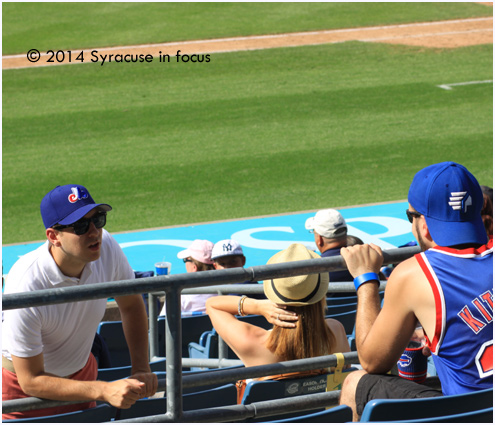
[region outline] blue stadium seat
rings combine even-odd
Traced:
[[[347,336],[351,336],[354,332],[356,313],[356,306],[354,306],[354,309],[336,314],[330,315],[325,315],[325,318],[331,318],[337,320],[343,324]]]
[[[227,384],[220,387],[203,391],[183,395],[183,411],[202,409],[232,405],[236,405],[237,395],[237,390],[235,384]],[[131,408],[120,410],[119,415],[116,419],[127,419],[136,418],[153,415],[165,414],[167,410],[166,396],[161,398],[147,399],[137,401]]]
[[[211,321],[208,315],[203,314],[201,315],[185,316],[181,318],[182,328],[182,357],[188,357],[189,353],[188,347],[190,342],[194,342],[199,341],[202,333],[212,329]],[[165,357],[165,334],[166,316],[158,316],[158,357]]]
[[[360,422],[369,422],[373,421],[384,422],[389,422],[404,421],[409,422],[413,420],[432,422],[431,418],[437,418],[447,416],[453,416],[493,408],[493,389],[488,389],[464,394],[429,398],[415,399],[379,399],[368,402],[364,409]]]
[[[418,423],[484,423],[493,423],[493,407],[489,407],[491,408],[487,408],[464,413],[457,414],[438,417],[426,418],[416,420],[398,421],[396,422]]]
[[[118,367],[131,365],[130,356],[121,321],[108,321],[106,322],[101,322],[98,327],[97,332],[104,340],[106,343],[110,354],[112,367]]]
[[[116,409],[108,404],[101,404],[94,408],[61,414],[41,417],[17,419],[6,420],[2,420],[3,423],[18,423],[22,422],[29,423],[68,423],[72,422],[77,423],[88,423],[109,422],[114,416]]]
[[[218,358],[218,335],[215,329],[210,328],[210,330],[202,334],[199,339],[200,342],[190,342],[188,345],[190,358],[204,359],[213,358]],[[259,315],[250,315],[246,316],[236,316],[240,320],[261,327],[265,329],[269,329],[273,326],[265,320],[264,316]],[[237,356],[229,346],[227,358],[230,359],[238,359]],[[209,368],[191,368],[191,370],[206,370]]]
[[[291,417],[284,419],[268,421],[266,422],[271,423],[344,423],[352,421],[352,409],[346,405],[343,405],[321,411],[310,414],[306,414],[301,416]]]
[[[110,353],[112,367],[121,367],[131,365],[130,356],[121,321],[100,322],[97,332],[104,340]],[[193,341],[198,341],[203,332],[212,329],[212,325],[208,315],[199,315],[195,316],[190,316],[182,317],[182,357],[188,357],[188,344]],[[165,357],[165,334],[166,316],[160,316],[157,323],[158,331],[158,357]]]
[[[289,397],[326,392],[327,391],[340,390],[343,382],[346,376],[358,368],[343,369],[340,374],[331,373],[314,376],[280,380],[268,380],[260,381],[254,380],[247,383],[242,401],[242,404],[249,404],[262,401],[279,399]],[[255,418],[249,421],[255,422],[279,420],[294,417],[294,413],[290,413],[261,418]],[[321,408],[304,413],[307,415],[325,410]],[[342,356],[342,362],[344,361]]]
[[[112,368],[106,368],[98,369],[97,380],[104,381],[108,382],[129,377],[131,374],[131,367],[130,365],[124,366]],[[152,372],[161,371],[165,371],[165,358],[161,358],[150,362],[150,367]]]

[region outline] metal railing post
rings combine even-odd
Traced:
[[[149,324],[149,354],[150,360],[158,356],[158,325],[157,320],[159,312],[158,313],[156,303],[157,297],[154,293],[148,293],[148,302]]]
[[[167,379],[166,388],[167,414],[175,421],[179,421],[183,414],[182,395],[182,347],[181,343],[182,339],[181,314],[180,295],[181,288],[178,285],[167,288],[165,297],[166,309],[166,348],[165,346]]]
[[[224,359],[227,359],[228,357],[228,346],[225,342],[221,337],[222,336],[218,335],[218,354],[219,362]]]

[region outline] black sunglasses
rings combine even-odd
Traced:
[[[91,223],[93,223],[97,229],[103,228],[106,223],[106,218],[107,212],[101,212],[90,218],[83,218],[69,225],[59,225],[52,227],[56,230],[61,230],[67,228],[73,228],[75,235],[82,235],[88,232]]]
[[[422,216],[422,214],[406,209],[406,214],[410,223],[413,223],[413,219],[414,217],[418,218]]]
[[[184,258],[183,261],[185,263],[189,262],[193,262],[194,261],[190,258]]]

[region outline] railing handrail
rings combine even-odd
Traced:
[[[80,301],[134,294],[138,294],[197,287],[212,286],[213,281],[216,285],[230,284],[249,281],[255,283],[267,279],[272,279],[297,275],[317,273],[333,270],[343,270],[347,268],[342,256],[335,256],[308,260],[243,268],[238,268],[169,275],[102,283],[97,283],[74,287],[55,288],[10,294],[2,294],[2,306],[3,310]],[[385,264],[397,263],[419,252],[419,247],[407,247],[383,251]]]

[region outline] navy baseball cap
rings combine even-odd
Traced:
[[[408,195],[408,201],[415,210],[424,216],[431,235],[435,243],[441,246],[450,246],[469,243],[485,244],[488,240],[481,216],[481,210],[483,203],[483,195],[479,184],[475,177],[462,165],[452,162],[442,162],[425,168],[416,174],[410,187]]]
[[[74,223],[86,215],[88,212],[97,207],[104,211],[109,211],[113,208],[107,204],[96,204],[88,191],[84,186],[73,184],[58,186],[45,195],[41,202],[40,208],[43,221],[45,228],[49,228],[55,226],[56,224],[67,225]]]

